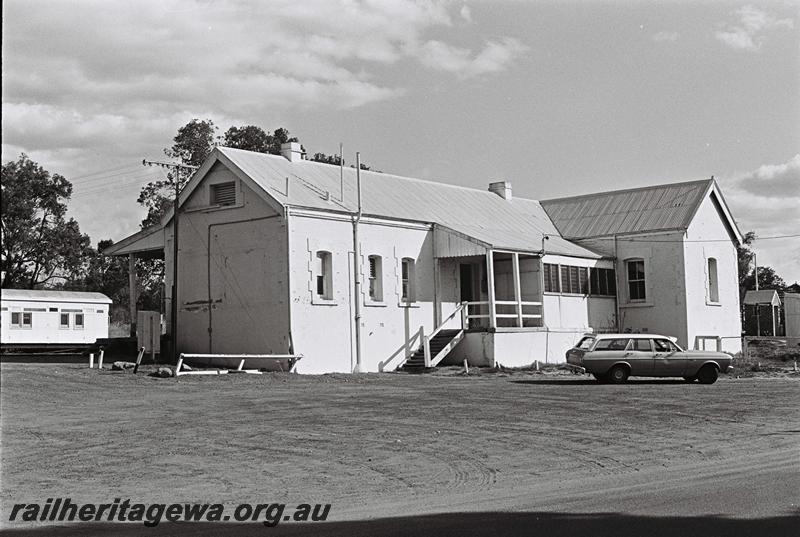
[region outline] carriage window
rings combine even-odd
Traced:
[[[60,316],[60,328],[69,328],[70,324],[70,315],[67,313],[61,313]]]
[[[74,329],[83,329],[84,327],[84,314],[82,313],[77,313],[75,314],[74,315]]]

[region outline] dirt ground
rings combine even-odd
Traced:
[[[0,369],[1,482],[0,523],[7,527],[12,504],[64,497],[83,503],[106,503],[123,496],[137,502],[281,503],[331,503],[330,521],[354,521],[403,516],[411,528],[424,515],[459,512],[488,513],[465,528],[500,528],[490,514],[516,512],[517,518],[500,515],[504,524],[519,523],[523,513],[542,523],[575,516],[667,517],[678,525],[688,517],[713,517],[719,524],[757,519],[768,525],[800,514],[800,375],[788,371],[776,376],[723,377],[711,387],[670,380],[633,379],[626,385],[601,385],[586,377],[559,372],[487,372],[466,376],[455,368],[436,375],[382,374],[312,376],[281,374],[156,378],[124,372],[90,370],[81,364],[3,363]],[[285,525],[283,532],[301,531],[301,525]],[[342,534],[362,534],[349,525]],[[364,527],[363,534],[375,534],[376,527]],[[219,533],[219,523],[206,534]]]

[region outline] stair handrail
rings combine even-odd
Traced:
[[[447,318],[443,320],[435,330],[429,334],[423,337],[423,347],[424,351],[425,367],[430,367],[431,360],[432,358],[430,352],[430,340],[434,338],[444,327],[448,322],[454,318],[457,314],[462,313],[461,318],[462,325],[461,329],[465,329],[465,316],[463,312],[467,306],[468,302],[461,302]]]

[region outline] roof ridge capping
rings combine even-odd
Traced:
[[[486,190],[479,188],[454,184],[431,179],[425,179],[396,174],[397,173],[361,169],[361,174],[370,174],[410,181],[440,186],[489,194],[500,199],[496,194],[487,189]],[[265,153],[257,152],[224,146],[217,146],[215,147],[223,152],[231,150],[238,152],[256,155],[260,157],[270,157],[282,160],[287,164],[296,164],[322,166],[330,166],[339,167],[336,165],[310,160],[305,160],[290,162],[282,156],[269,153]],[[344,169],[354,173],[356,172],[355,166],[345,165]],[[540,202],[531,198],[519,198],[515,196],[513,200],[519,199]]]
[[[715,179],[709,178],[710,179],[693,180],[653,185],[608,191],[600,191],[592,193],[539,200],[543,204],[561,202],[586,198],[595,197],[617,195],[632,192],[639,192],[649,190],[653,190],[661,188],[694,185],[709,185],[715,183]]]

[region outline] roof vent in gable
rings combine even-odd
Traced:
[[[229,183],[211,184],[211,205],[234,205],[236,202],[236,182],[227,182]]]

